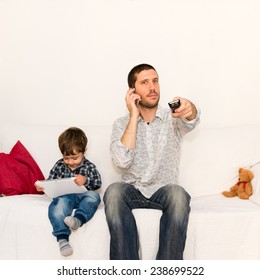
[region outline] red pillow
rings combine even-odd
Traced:
[[[44,179],[44,175],[35,161],[31,155],[21,142],[17,140],[17,142],[11,150],[10,154],[0,153],[0,193],[8,196],[12,195],[29,194],[40,194],[36,189],[34,185],[35,181]]]

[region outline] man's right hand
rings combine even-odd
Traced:
[[[138,107],[141,106],[136,104],[137,100],[141,100],[140,96],[134,92],[136,91],[134,90],[136,89],[132,88],[128,90],[125,98],[126,104],[130,114],[130,119],[128,124],[121,139],[122,144],[126,147],[134,149],[136,146],[136,139],[137,125],[140,113],[140,111]]]
[[[140,113],[138,106],[139,106],[139,101],[140,103],[141,99],[140,95],[136,94],[134,88],[130,88],[127,92],[125,99],[127,107],[131,117],[135,117],[134,116],[138,117]]]

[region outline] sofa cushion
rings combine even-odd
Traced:
[[[188,227],[184,256],[186,260],[196,259],[205,260],[255,260],[260,258],[260,240],[259,236],[260,228],[260,207],[249,200],[243,200],[237,197],[229,198],[219,194],[201,198],[192,199],[191,204],[191,210]]]
[[[36,180],[43,180],[44,176],[41,171],[38,165],[34,159],[28,151],[20,141],[18,141],[11,150],[10,154],[0,153],[0,164],[1,168],[0,173],[0,193],[8,196],[12,195],[27,194],[39,194],[36,189],[34,185]]]

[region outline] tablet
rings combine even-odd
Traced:
[[[87,191],[87,189],[83,186],[78,186],[74,181],[75,177],[69,177],[71,178],[67,178],[48,180],[36,181],[36,184],[43,187],[44,188],[44,192],[48,197],[53,198],[63,195],[67,194],[78,193],[83,193]]]

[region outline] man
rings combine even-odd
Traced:
[[[149,208],[162,210],[162,215],[160,223],[159,247],[156,258],[161,260],[182,259],[185,245],[187,228],[190,209],[190,196],[182,187],[177,184],[180,155],[180,143],[184,134],[195,128],[199,121],[199,112],[191,101],[180,97],[180,107],[173,112],[170,108],[164,109],[159,106],[160,91],[158,74],[153,66],[146,64],[136,65],[129,73],[128,80],[129,89],[125,98],[126,104],[129,114],[115,121],[113,128],[111,143],[111,155],[114,165],[122,169],[122,182],[113,183],[107,189],[104,196],[105,210],[106,216],[111,238],[110,245],[110,259],[131,260],[139,259],[138,250],[138,236],[136,224],[132,209],[137,208]]]

